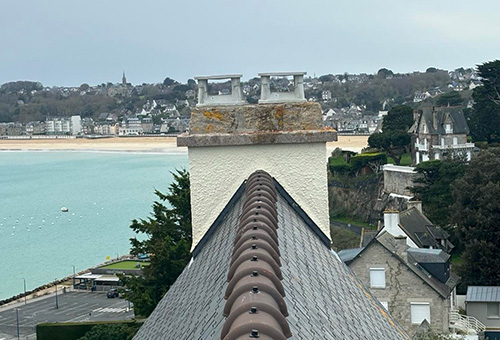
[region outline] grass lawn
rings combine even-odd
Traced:
[[[359,226],[364,227],[371,229],[375,229],[377,227],[362,221],[356,220],[350,217],[341,216],[337,216],[335,217],[331,217],[331,220],[341,222]]]
[[[329,160],[329,164],[332,166],[346,165],[349,163],[347,163],[342,155],[341,155],[334,157],[330,157]]]
[[[118,262],[101,267],[101,268],[106,269],[125,269],[123,270],[130,269],[137,269],[136,264],[139,263],[141,264],[141,267],[148,266],[149,266],[149,262],[129,261],[121,261],[119,262]]]
[[[411,158],[411,154],[409,153],[407,153],[402,156],[400,164],[402,166],[410,166],[412,162]],[[395,164],[394,160],[390,157],[387,157],[387,160],[389,164]]]

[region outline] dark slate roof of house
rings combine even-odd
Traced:
[[[447,117],[450,117],[452,122],[454,134],[468,134],[469,130],[464,114],[461,107],[434,107],[432,108],[424,108],[422,111],[422,118],[425,122],[428,128],[430,134],[446,134],[444,126]],[[433,123],[433,114],[436,113],[437,117],[437,129],[434,128]]]
[[[468,286],[465,302],[500,302],[500,286]]]
[[[413,207],[400,213],[400,222],[399,224],[411,240],[420,247],[441,247],[437,240],[446,239],[450,236],[441,228],[433,225],[431,221],[421,212],[417,208]],[[450,242],[451,248],[452,246]]]
[[[444,263],[448,261],[451,256],[443,251],[444,250],[438,249],[412,248],[408,248],[407,252],[413,259],[419,263]]]
[[[277,235],[282,286],[284,291],[283,303],[286,307],[286,320],[293,340],[334,339],[406,339],[407,335],[385,311],[382,306],[329,247],[328,239],[278,183],[272,180],[277,189],[276,202],[278,222]],[[228,275],[236,241],[238,227],[248,194],[244,192],[244,183],[195,249],[193,259],[161,301],[133,339],[139,340],[156,339],[194,340],[222,339],[221,334],[225,325],[224,308],[226,304],[224,298],[228,284]],[[252,310],[239,314],[239,320],[245,322],[254,316]],[[233,340],[252,339],[253,330],[246,335]],[[262,339],[274,339],[256,328]],[[235,285],[246,286],[242,282]],[[276,287],[281,285],[273,281]]]

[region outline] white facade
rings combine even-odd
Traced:
[[[256,170],[264,170],[276,179],[308,215],[319,227],[327,237],[330,237],[327,179],[325,159],[326,143],[308,143],[306,144],[281,144],[259,145],[201,147],[189,147],[189,165],[191,184],[191,197],[193,233],[193,248],[195,247],[245,179]]]
[[[72,135],[76,135],[81,134],[82,130],[81,117],[76,115],[75,116],[71,116],[71,131]]]

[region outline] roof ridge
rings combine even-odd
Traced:
[[[227,301],[224,307],[223,316],[227,317],[221,330],[221,339],[225,340],[234,339],[251,339],[256,338],[284,340],[292,336],[289,324],[286,319],[288,312],[284,299],[285,293],[281,281],[283,277],[280,267],[281,265],[277,234],[278,223],[277,216],[277,194],[273,179],[268,173],[260,170],[250,175],[246,183],[245,196],[242,202],[243,206],[234,242],[234,246],[228,276],[228,285],[224,297]]]

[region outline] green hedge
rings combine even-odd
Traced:
[[[133,320],[128,320],[124,321],[112,321],[104,322],[105,321],[88,322],[55,323],[42,323],[37,325],[36,328],[37,340],[77,340],[82,337],[96,325],[125,324],[131,327],[137,327],[137,330],[142,325],[143,321]]]

